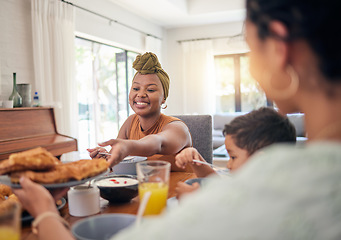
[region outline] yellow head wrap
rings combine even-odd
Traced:
[[[170,80],[168,75],[162,68],[160,62],[159,62],[157,57],[154,53],[148,52],[146,52],[146,53],[142,55],[138,55],[133,63],[133,67],[137,72],[134,77],[135,79],[136,74],[139,73],[144,75],[145,74],[151,74],[156,73],[162,85],[164,93],[164,99],[166,100],[168,96],[169,92],[169,90]]]

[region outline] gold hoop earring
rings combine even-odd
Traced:
[[[296,72],[291,65],[288,65],[286,69],[287,74],[290,76],[291,81],[289,86],[285,89],[278,90],[273,87],[271,83],[271,77],[266,78],[264,79],[268,82],[268,86],[270,91],[269,95],[273,96],[273,100],[285,100],[290,98],[297,92],[299,85],[299,80],[298,76]]]
[[[164,109],[166,109],[168,107],[167,104],[163,103],[162,105],[161,103],[161,108]]]

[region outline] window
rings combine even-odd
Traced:
[[[79,131],[78,148],[81,153],[85,153],[87,148],[96,146],[98,142],[116,138],[119,129],[125,120],[132,111],[128,102],[128,94],[135,71],[131,66],[137,54],[123,49],[77,37],[75,38],[76,52],[76,70],[77,92],[79,111]]]
[[[259,87],[256,81],[251,76],[248,70],[249,60],[247,54],[235,54],[231,55],[221,55],[215,56],[215,67],[217,79],[216,84],[216,113],[229,112],[248,112],[254,109],[264,106],[269,106],[272,104],[267,99],[263,91]]]

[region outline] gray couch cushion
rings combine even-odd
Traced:
[[[293,114],[287,114],[287,116],[290,122],[295,126],[296,132],[296,136],[299,137],[305,137],[306,133],[305,135],[304,118],[304,114],[300,113],[297,113]]]
[[[225,125],[226,124],[230,123],[235,117],[246,114],[245,112],[232,112],[230,113],[224,113],[214,114],[213,117],[213,125],[215,130],[223,130]]]

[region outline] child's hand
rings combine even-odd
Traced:
[[[189,193],[193,192],[200,188],[200,187],[199,183],[196,182],[191,185],[182,182],[178,182],[177,185],[176,189],[175,187],[175,191],[177,194],[177,199],[179,199],[183,197],[183,196],[188,194]]]
[[[190,147],[182,150],[180,153],[176,155],[175,159],[175,163],[177,167],[185,169],[186,165],[189,163],[193,163],[193,159],[200,160],[201,158],[200,154],[198,152],[195,148],[191,147]]]

